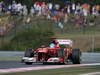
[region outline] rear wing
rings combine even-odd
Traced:
[[[72,46],[73,45],[73,41],[69,39],[56,39],[60,46],[61,45]]]

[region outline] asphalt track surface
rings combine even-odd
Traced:
[[[46,65],[41,64],[43,63],[34,63],[31,65],[27,65],[23,63],[20,62],[22,61],[0,61],[0,69],[7,69],[16,68],[29,67],[37,67],[41,66],[39,67],[44,66],[48,66]],[[82,59],[81,63],[84,64],[98,63],[100,63],[100,53],[82,53],[81,59]],[[24,52],[0,52],[0,57],[22,57],[24,54]],[[49,66],[53,66],[54,65],[47,65]],[[67,63],[70,64],[72,63]]]

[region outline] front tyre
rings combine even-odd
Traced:
[[[27,57],[34,57],[34,51],[30,48],[26,50],[24,56]]]

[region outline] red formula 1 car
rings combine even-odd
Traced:
[[[52,64],[52,63],[55,64],[64,64],[68,62],[69,61],[70,61],[74,64],[80,64],[80,59],[81,53],[80,49],[72,49],[73,42],[71,41],[73,40],[60,39],[56,39],[57,44],[55,44],[57,45],[53,47],[53,43],[51,47],[49,47],[41,46],[41,47],[36,49],[36,50],[29,49],[25,51],[25,54],[23,58],[22,57],[22,62],[27,63],[25,64],[39,63],[37,62],[45,64],[49,63]]]

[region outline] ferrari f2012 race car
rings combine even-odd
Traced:
[[[49,63],[53,64],[51,63],[56,64],[65,64],[69,62],[67,61],[70,61],[74,64],[80,64],[80,59],[81,53],[80,49],[77,48],[75,49],[72,48],[73,42],[72,40],[66,39],[55,39],[55,41],[54,39],[51,45],[51,46],[48,47],[42,46],[41,47],[36,49],[37,50],[30,49],[30,48],[26,50],[24,56],[21,61],[27,64],[37,63],[41,63],[45,64]]]

